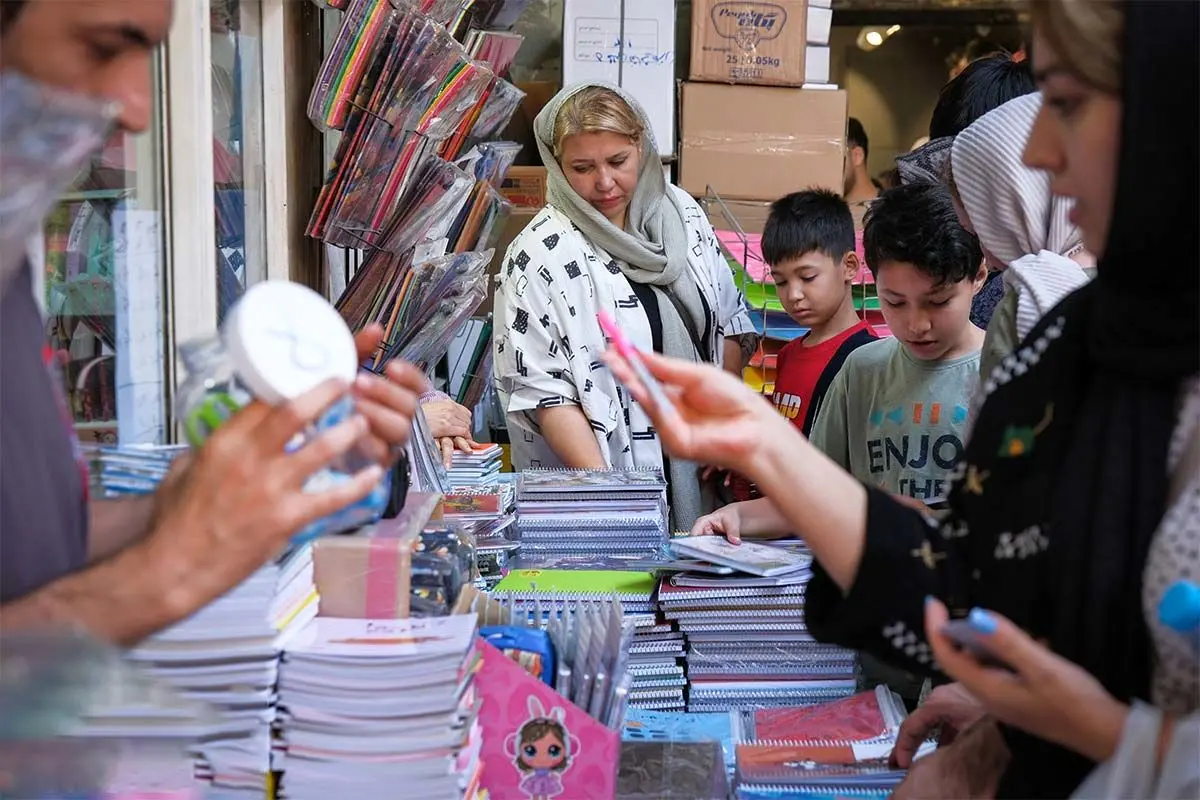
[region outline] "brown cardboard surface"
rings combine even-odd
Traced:
[[[679,186],[700,198],[711,188],[724,199],[775,199],[789,193],[814,186],[841,192],[843,187],[844,152],[848,100],[844,91],[725,85],[687,82],[682,87],[682,136]]]
[[[547,173],[546,168],[541,166],[515,166],[510,168],[504,179],[499,192],[512,203],[515,209],[541,209],[545,204]]]
[[[500,236],[495,245],[495,253],[488,269],[487,294],[476,315],[484,315],[493,311],[494,305],[495,278],[499,273],[504,260],[505,254],[510,244],[533,219],[540,209],[530,209],[514,208],[501,232]]]
[[[560,88],[557,83],[546,81],[517,83],[517,87],[526,94],[504,133],[503,139],[521,144],[522,148],[515,163],[519,165],[541,165],[541,160],[533,133],[533,122],[537,115]]]
[[[711,81],[757,85],[800,86],[806,81],[806,33],[807,3],[803,0],[771,0],[764,2],[745,0],[693,0],[692,44],[690,78],[694,81]]]

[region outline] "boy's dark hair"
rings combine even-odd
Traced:
[[[961,73],[942,88],[930,121],[929,132],[930,139],[957,135],[983,115],[1016,98],[1036,91],[1036,85],[1028,61],[1015,62],[1009,54],[998,54],[974,60]]]
[[[853,217],[847,204],[838,194],[824,189],[811,189],[790,194],[773,203],[762,235],[761,246],[764,262],[773,266],[793,258],[798,258],[810,252],[818,251],[837,261],[856,247]]]
[[[864,127],[857,118],[849,117],[847,127],[847,148],[859,147],[863,148],[864,158],[869,157],[869,140]]]
[[[978,240],[959,223],[948,188],[940,185],[912,184],[886,190],[873,202],[865,217],[864,244],[866,261],[874,276],[879,266],[888,261],[910,264],[933,279],[937,285],[959,282],[976,276],[982,260],[982,252]]]

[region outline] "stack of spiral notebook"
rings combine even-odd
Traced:
[[[478,444],[468,454],[456,449],[452,457],[451,465],[447,472],[447,486],[452,491],[456,489],[471,489],[490,486],[496,483],[501,470],[502,450],[497,444]]]
[[[727,576],[684,572],[665,579],[658,593],[659,609],[666,620],[676,623],[687,638],[688,711],[717,711],[748,707],[757,708],[816,705],[852,694],[856,686],[856,661],[853,651],[816,642],[807,630],[803,616],[805,587],[811,576],[811,555],[802,547],[746,542],[734,547],[718,536],[672,539],[672,547],[679,556],[698,558],[738,570]]]
[[[482,766],[479,758],[482,736],[478,720],[480,705],[474,681],[480,654],[475,645],[476,621],[474,614],[403,620],[379,620],[316,618],[287,646],[279,673],[281,799],[292,800],[343,798],[405,797],[454,800],[475,796]]]
[[[214,709],[220,720],[220,731],[197,745],[196,776],[220,790],[222,796],[260,796],[271,768],[271,730],[275,715],[275,690],[279,653],[290,637],[317,614],[318,604],[310,546],[294,551],[285,561],[267,565],[231,591],[187,619],[146,640],[129,652],[128,658],[190,699],[205,702]]]
[[[89,453],[96,466],[95,475],[104,496],[111,497],[134,496],[152,493],[166,475],[176,457],[187,450],[187,446],[132,445],[128,446],[106,446],[95,449]]]
[[[666,539],[667,523],[667,487],[661,470],[602,470],[536,469],[522,472],[517,489],[517,522],[521,535],[521,561],[526,566],[585,556],[589,558],[630,559],[652,557],[660,552]]]
[[[615,598],[621,602],[623,613],[634,622],[635,628],[629,649],[628,672],[633,677],[628,702],[630,708],[655,709],[683,709],[686,680],[682,665],[684,638],[672,625],[661,622],[654,613],[654,597],[657,581],[653,573],[623,570],[550,569],[518,569],[512,571],[495,586],[493,594],[534,617],[549,617],[559,606],[587,600]]]

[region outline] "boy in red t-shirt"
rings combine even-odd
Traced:
[[[811,430],[821,398],[851,351],[876,338],[869,325],[857,316],[850,287],[861,266],[856,252],[853,217],[844,199],[827,190],[808,190],[788,195],[773,204],[762,238],[762,253],[776,285],[778,297],[791,318],[810,330],[803,338],[788,343],[778,354],[773,400],[775,407],[807,436]]]

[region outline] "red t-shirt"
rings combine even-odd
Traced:
[[[858,324],[819,344],[810,347],[804,345],[804,339],[794,340],[783,347],[777,356],[776,375],[772,399],[778,411],[793,422],[796,427],[802,431],[814,393],[824,371],[839,349],[849,338],[862,331],[872,332],[866,322],[860,320]]]

